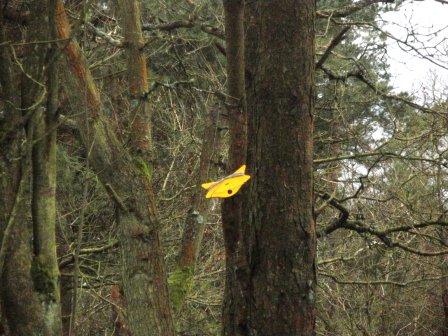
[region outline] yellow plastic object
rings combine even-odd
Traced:
[[[245,182],[246,183],[250,178],[250,176],[245,174],[246,165],[240,166],[240,168],[230,175],[218,181],[205,183],[200,186],[207,190],[206,198],[225,198],[230,197],[236,194]]]

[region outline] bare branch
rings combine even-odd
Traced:
[[[143,24],[142,26],[142,30],[145,31],[159,30],[162,31],[170,32],[170,31],[182,28],[191,28],[198,27],[202,31],[208,34],[212,35],[221,39],[225,38],[224,32],[218,28],[202,23],[191,20],[178,20],[176,21],[170,22],[157,25]]]
[[[411,107],[419,110],[425,113],[429,113],[441,115],[445,115],[447,112],[438,111],[421,105],[416,103],[409,99],[402,96],[388,93],[381,90],[373,83],[367,78],[363,71],[359,69],[350,71],[344,74],[337,74],[325,67],[321,65],[320,69],[327,75],[330,80],[335,80],[346,81],[347,79],[352,77],[357,79],[364,83],[376,93],[385,99],[389,99],[401,102]]]
[[[339,18],[348,16],[357,12],[371,5],[379,3],[393,3],[395,0],[362,0],[349,5],[342,8],[331,10],[325,10],[317,11],[316,14],[318,18],[328,18],[330,17],[335,18]]]
[[[346,33],[350,30],[351,26],[345,26],[332,40],[327,48],[324,53],[316,64],[316,68],[320,68],[325,62],[330,55],[333,49],[337,47],[344,39]]]
[[[92,24],[90,23],[86,23],[85,25],[89,32],[90,32],[104,40],[110,44],[117,47],[123,47],[123,44],[121,40],[117,39],[114,38],[105,32],[97,28]]]
[[[363,286],[378,285],[391,285],[400,287],[404,287],[421,282],[425,282],[436,281],[447,278],[448,276],[444,276],[424,278],[411,280],[405,282],[401,282],[388,280],[371,280],[373,281],[365,280],[350,280],[340,279],[333,275],[328,273],[322,272],[318,272],[319,275],[327,277],[331,279],[335,282],[339,284],[350,285],[359,285]]]

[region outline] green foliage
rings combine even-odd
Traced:
[[[151,183],[153,174],[153,169],[151,165],[147,163],[144,159],[138,156],[136,156],[135,155],[134,160],[136,166],[139,170],[145,177],[147,179],[148,183]]]

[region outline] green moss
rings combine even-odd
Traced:
[[[147,164],[145,160],[144,160],[140,157],[135,157],[134,160],[136,166],[140,171],[147,179],[149,181],[151,181],[152,180],[153,170],[151,166]]]
[[[32,263],[31,269],[31,273],[33,281],[34,287],[39,293],[47,297],[52,301],[58,301],[58,298],[55,296],[57,292],[58,276],[58,272],[50,267],[47,267],[44,263],[39,260],[39,258],[35,258]]]
[[[176,310],[180,308],[185,299],[186,296],[190,291],[193,285],[193,281],[194,267],[186,267],[184,268],[179,268],[170,274],[168,281],[170,295],[173,306]]]

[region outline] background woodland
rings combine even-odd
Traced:
[[[259,1],[234,1],[187,0],[117,1],[2,0],[0,8],[0,294],[2,307],[0,335],[59,335],[157,335],[207,336],[216,335],[256,335],[236,329],[242,322],[231,321],[229,316],[240,316],[238,296],[228,284],[246,275],[237,271],[240,261],[231,226],[238,212],[255,205],[240,198],[270,197],[269,185],[277,183],[277,168],[254,149],[248,152],[250,162],[265,162],[265,194],[259,184],[232,201],[206,200],[199,184],[222,177],[246,161],[246,146],[242,100],[247,99],[249,118],[259,112],[269,116],[269,102],[256,88],[265,85],[282,91],[285,79],[274,71],[253,75],[268,61],[269,45],[261,36],[266,29],[288,29],[288,10],[268,13]],[[297,6],[299,13],[314,13],[302,19],[305,28],[289,35],[307,42],[291,60],[293,69],[311,69],[304,86],[314,101],[314,132],[307,132],[313,145],[312,160],[304,169],[286,152],[276,157],[274,146],[261,146],[271,153],[272,162],[283,162],[298,174],[298,181],[306,179],[306,167],[313,167],[313,183],[304,189],[314,210],[310,250],[315,242],[316,257],[301,265],[318,279],[311,292],[316,321],[310,318],[313,331],[289,335],[448,335],[447,194],[448,187],[447,98],[443,83],[429,83],[423,95],[392,91],[386,43],[394,39],[403,49],[446,69],[443,44],[419,44],[422,36],[410,29],[405,40],[384,29],[381,13],[396,10],[407,1],[331,0],[306,1],[280,0],[282,6]],[[295,125],[267,118],[263,134],[274,128],[281,142]],[[270,221],[264,234],[268,237],[277,229],[284,230],[280,222]],[[246,33],[245,68],[240,47],[242,28]],[[275,193],[279,203],[289,201],[290,197]],[[259,136],[251,133],[249,120],[249,142]]]

